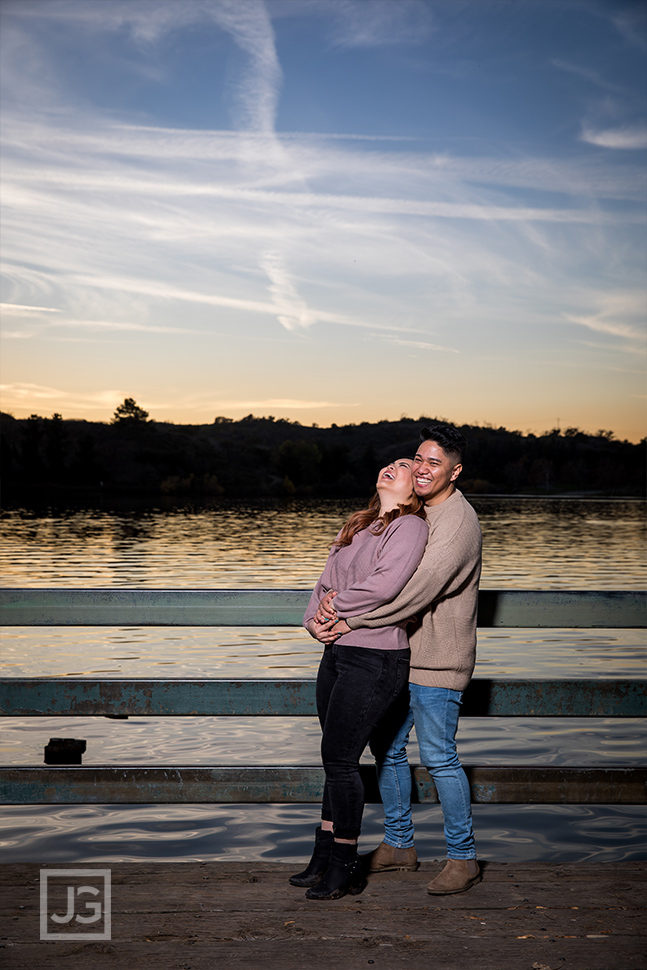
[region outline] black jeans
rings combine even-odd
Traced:
[[[356,839],[360,833],[364,802],[364,789],[359,772],[359,760],[374,731],[384,734],[392,720],[394,735],[401,722],[401,712],[408,709],[409,650],[389,651],[332,644],[326,647],[318,671],[316,690],[317,711],[323,732],[321,750],[326,777],[322,807],[322,819],[333,821],[335,837],[343,839]]]

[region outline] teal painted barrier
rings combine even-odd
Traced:
[[[64,765],[0,768],[1,801],[6,804],[158,803],[204,802],[319,802],[323,788],[322,767],[113,767]],[[0,714],[10,716],[315,716],[313,680],[240,680],[202,679],[180,680],[57,678],[7,678],[0,680]],[[256,590],[0,589],[0,626],[300,626],[310,591],[277,589]],[[644,717],[647,712],[644,681],[622,679],[519,680],[475,678],[464,694],[463,716],[602,717]],[[646,800],[646,768],[515,767],[467,767],[473,802],[543,804],[644,804]],[[647,594],[642,591],[550,591],[486,590],[479,592],[479,627],[596,628],[644,628],[647,624]],[[411,766],[415,794],[419,802],[438,801],[434,785],[424,766]],[[361,766],[369,802],[379,800],[373,768]]]
[[[54,677],[50,678],[0,678],[0,716],[33,716],[316,716],[314,680],[247,679],[243,680],[204,679],[134,680]],[[647,715],[647,699],[644,682],[632,680],[520,680],[475,678],[464,693],[462,716],[609,717],[642,717]]]
[[[0,592],[0,626],[300,626],[311,591],[288,589],[124,589],[2,588]],[[534,628],[635,628],[647,626],[647,591],[480,590],[478,623],[481,627]]]
[[[323,795],[324,773],[320,766],[242,767],[167,766],[155,768],[137,766],[19,767],[0,768],[3,804],[107,804],[250,803],[319,803]],[[526,767],[466,766],[472,801],[479,804],[644,804],[647,770],[635,768]],[[427,804],[438,803],[438,796],[433,782],[424,766],[412,766],[413,802]],[[360,765],[368,804],[380,801],[374,766]]]

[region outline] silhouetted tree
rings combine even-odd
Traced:
[[[145,423],[148,419],[149,413],[137,405],[133,398],[125,398],[123,403],[116,408],[111,423],[116,424],[127,422]]]
[[[50,481],[64,482],[66,474],[66,466],[65,449],[67,441],[67,435],[64,421],[60,413],[54,413],[51,418],[44,423],[45,446],[46,460]]]

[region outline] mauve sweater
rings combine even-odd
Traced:
[[[313,619],[320,601],[331,588],[340,591],[333,602],[339,616],[364,613],[392,600],[402,589],[414,573],[420,561],[427,542],[428,528],[424,520],[416,515],[400,515],[380,535],[376,535],[368,528],[356,533],[350,545],[332,548],[323,572],[313,592],[304,616],[304,626]],[[386,650],[409,649],[406,628],[406,617],[385,625],[381,624],[378,628],[359,629],[338,638],[336,644]]]
[[[470,681],[476,659],[476,627],[482,541],[479,523],[475,511],[457,489],[450,497],[438,505],[426,508],[429,535],[426,550],[416,572],[399,595],[393,601],[362,615],[345,613],[344,617],[355,633],[361,629],[399,622],[417,614],[418,623],[410,629],[409,640],[411,649],[410,682],[420,685],[463,691]]]

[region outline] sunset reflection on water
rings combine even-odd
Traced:
[[[220,501],[211,505],[51,510],[10,509],[2,513],[0,559],[4,586],[237,588],[244,587],[312,587],[325,562],[331,540],[358,502],[289,500],[251,506]],[[64,852],[66,861],[300,858],[307,849],[318,811],[315,806],[27,806],[2,809],[5,860],[48,862]],[[14,628],[5,635],[0,670],[1,676],[118,677],[315,677],[321,647],[300,628],[67,628]],[[646,587],[645,503],[631,500],[573,499],[474,499],[484,534],[483,588],[637,589]],[[97,718],[4,718],[3,763],[42,764],[42,746],[50,736],[71,735],[88,739],[87,764],[173,764],[318,763],[320,731],[315,718],[131,718],[124,722]],[[637,806],[478,806],[474,806],[479,852],[494,859],[620,860],[644,855],[644,808]],[[464,718],[459,735],[460,752],[467,764],[637,764],[644,750],[644,725],[636,719]],[[480,630],[476,677],[643,677],[646,659],[643,630],[512,630]],[[437,807],[416,806],[416,842],[423,857],[444,855]],[[381,806],[366,809],[363,840],[381,839]],[[419,758],[414,738],[410,758]]]
[[[161,507],[49,510],[8,509],[2,513],[0,564],[4,586],[173,586],[195,588],[289,587],[312,588],[322,569],[332,540],[345,519],[362,503],[355,500],[286,500],[250,505],[219,502],[200,507],[192,505]],[[647,586],[645,504],[639,500],[503,498],[473,497],[484,536],[482,588],[637,589]]]

